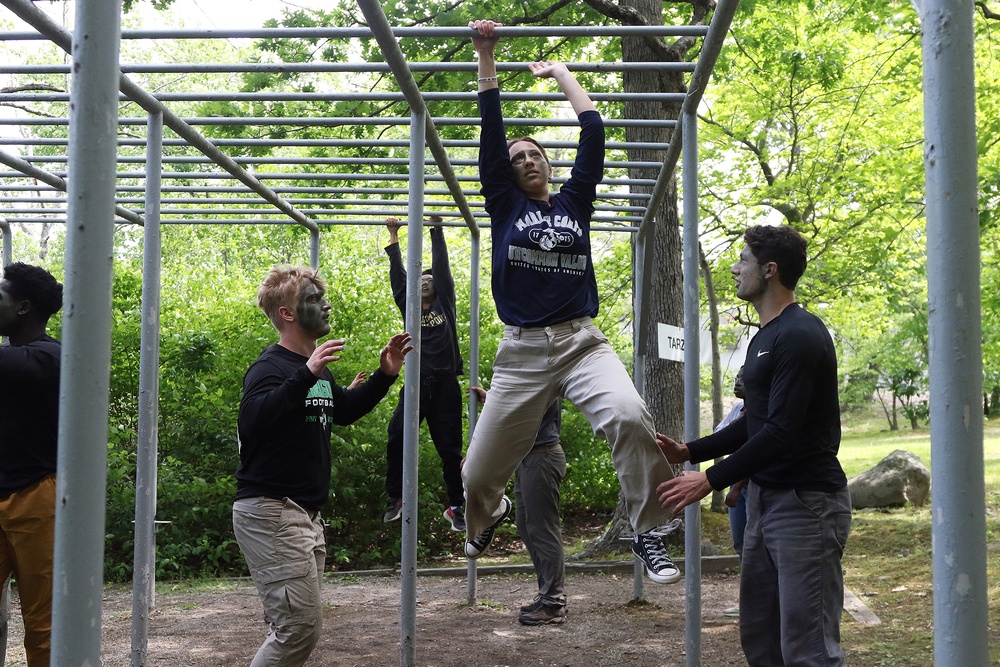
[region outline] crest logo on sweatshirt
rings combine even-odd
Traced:
[[[580,275],[588,268],[588,255],[566,253],[561,249],[573,247],[583,235],[583,230],[573,218],[563,215],[547,216],[538,211],[530,211],[513,223],[516,230],[526,234],[517,240],[521,243],[528,242],[533,245],[525,247],[512,242],[508,249],[508,260],[512,266],[535,269],[537,271]]]
[[[325,408],[333,408],[334,403],[331,384],[326,379],[320,379],[309,391],[305,403],[306,410],[316,409],[316,414],[306,414],[305,422],[320,422],[325,428],[329,421]]]

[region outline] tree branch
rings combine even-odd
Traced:
[[[8,94],[21,92],[34,91],[61,92],[65,92],[65,90],[46,84],[35,83],[19,86],[15,86],[4,88],[0,88],[0,94]]]
[[[619,22],[625,26],[647,26],[651,25],[634,9],[621,6],[608,0],[584,0],[588,5],[605,16]],[[675,61],[679,60],[676,49],[667,45],[663,39],[655,36],[645,36],[641,37],[657,58],[662,61]]]
[[[985,19],[1000,20],[1000,13],[992,12],[987,6],[985,2],[982,1],[978,1],[973,4],[980,9]]]
[[[0,102],[0,106],[21,110],[30,115],[48,118],[56,118],[57,115],[41,111],[15,103]]]

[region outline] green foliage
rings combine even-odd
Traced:
[[[246,572],[230,526],[237,464],[236,419],[244,371],[264,347],[277,339],[274,331],[255,305],[255,287],[273,263],[302,261],[308,255],[308,236],[296,228],[170,227],[164,232],[160,336],[158,520],[170,521],[158,531],[157,577],[174,578],[239,574]],[[398,384],[373,412],[349,428],[336,428],[332,444],[332,492],[325,512],[330,565],[342,569],[393,566],[400,558],[399,524],[383,525],[386,426],[397,401]],[[140,338],[141,270],[134,255],[124,252],[115,269],[106,569],[108,579],[122,580],[132,576],[137,424],[137,402]],[[347,339],[347,349],[331,370],[340,383],[347,385],[358,371],[376,369],[379,350],[392,333],[402,330],[400,315],[388,289],[384,229],[327,228],[321,238],[321,267],[328,284],[334,334]],[[618,498],[618,483],[606,443],[593,437],[587,423],[576,410],[567,410],[563,432],[570,473],[563,490],[566,511],[611,511]],[[439,459],[424,426],[421,433],[418,556],[423,560],[446,558],[459,551],[462,536],[453,532],[440,516],[446,499]],[[623,355],[629,355],[627,314],[632,305],[627,296],[628,241],[615,237],[601,244],[603,258],[598,278],[605,295],[601,323]],[[446,231],[456,281],[460,343],[467,360],[470,244],[466,233]],[[501,331],[489,295],[487,274],[482,281],[480,384],[489,387],[490,366]],[[120,248],[132,245],[131,232],[121,232]]]

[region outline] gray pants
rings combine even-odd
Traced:
[[[840,623],[843,607],[844,588],[841,561],[851,523],[851,503],[848,488],[830,492],[765,489],[751,482],[748,487],[747,506],[747,523],[744,536],[740,598],[740,628],[742,645],[750,667],[843,667],[846,663],[840,644]]]
[[[233,522],[236,538],[262,601],[269,633],[251,663],[251,667],[299,667],[305,663],[318,640],[322,629],[321,581],[326,557],[324,528],[318,512],[305,510],[293,501],[259,497],[235,501],[233,508]]]
[[[516,521],[517,529],[529,552],[538,578],[539,595],[548,602],[565,605],[565,597],[563,592],[565,569],[560,514],[560,485],[566,474],[566,461],[564,452],[560,444],[535,446],[518,466],[515,477]]]
[[[466,517],[469,537],[475,537],[491,525],[499,515],[503,491],[521,460],[531,450],[544,413],[555,398],[561,396],[573,403],[588,419],[595,434],[608,440],[633,530],[641,534],[667,522],[670,516],[659,505],[656,485],[673,477],[672,469],[657,446],[652,418],[625,368],[601,331],[587,317],[547,327],[529,328],[507,326],[494,363],[491,389],[473,436],[462,472],[466,493]]]

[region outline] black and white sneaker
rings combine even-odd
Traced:
[[[682,575],[679,570],[673,563],[667,554],[662,541],[662,533],[655,531],[651,531],[637,535],[633,538],[632,549],[633,554],[643,562],[647,575],[652,581],[665,584],[674,583],[680,580]]]
[[[475,559],[481,556],[489,547],[493,539],[494,533],[497,527],[510,515],[512,507],[511,501],[504,495],[501,500],[501,514],[489,527],[473,539],[466,542],[465,547],[466,556],[470,559]]]

